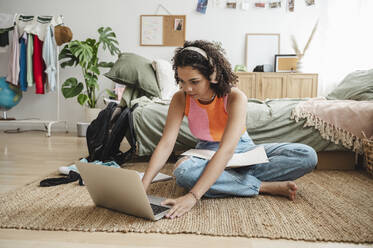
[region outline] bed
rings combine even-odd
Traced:
[[[256,144],[279,142],[296,142],[306,144],[314,148],[319,153],[319,169],[324,160],[329,165],[324,168],[353,169],[355,152],[359,152],[358,146],[344,144],[322,133],[317,125],[309,125],[310,119],[293,116],[296,107],[313,99],[303,98],[301,99],[274,99],[263,101],[256,99],[248,99],[246,125],[248,133]],[[172,72],[165,73],[164,69],[157,67],[157,61],[150,61],[136,54],[127,54],[121,56],[110,71],[104,75],[118,83],[128,85],[121,101],[130,106],[138,102],[139,106],[133,113],[134,128],[137,138],[137,156],[144,156],[151,155],[162,134],[169,105],[169,99],[162,100],[162,88],[166,90],[165,83],[174,82]],[[351,73],[323,100],[334,104],[334,101],[352,101],[366,104],[363,108],[369,112],[367,118],[366,132],[373,135],[373,70],[359,71]],[[186,118],[184,118],[174,150],[175,154],[195,147],[196,141],[188,127]],[[353,138],[358,141],[360,134],[355,134]],[[357,123],[361,113],[356,113]],[[335,166],[330,166],[331,161],[335,161]],[[359,109],[365,113],[366,111]]]
[[[262,101],[255,99],[248,99],[246,125],[248,133],[256,144],[279,142],[297,142],[309,145],[317,151],[339,151],[347,149],[340,145],[335,144],[322,138],[320,134],[313,128],[303,128],[305,121],[296,122],[290,118],[291,112],[300,101],[306,101],[306,99],[277,99]],[[134,126],[137,137],[137,143],[138,155],[142,156],[151,154],[159,140],[161,136],[168,109],[168,104],[148,102],[137,107],[133,113]],[[196,140],[191,134],[185,117],[184,117],[177,141],[175,147],[175,151],[184,151],[195,146]]]

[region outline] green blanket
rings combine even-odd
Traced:
[[[304,121],[296,122],[290,119],[290,115],[293,108],[301,101],[308,100],[303,98],[301,99],[278,99],[263,101],[255,99],[249,99],[247,105],[247,114],[246,125],[248,133],[256,144],[287,142],[293,142],[306,144],[312,147],[317,151],[324,151],[347,150],[341,146],[323,139],[317,130],[312,127],[303,127]],[[140,156],[150,155],[159,141],[164,127],[168,109],[168,105],[148,102],[139,106],[133,113],[134,128],[137,136],[138,154]],[[197,141],[192,135],[189,129],[186,117],[184,118],[174,150],[178,152],[194,148]]]

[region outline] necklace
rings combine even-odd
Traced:
[[[213,101],[216,95],[215,92],[211,98],[207,100],[203,99],[199,99],[198,101],[200,101],[202,103],[207,104]]]

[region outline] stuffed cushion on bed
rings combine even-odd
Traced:
[[[349,100],[368,101],[373,100],[373,69],[369,70],[359,70],[351,73],[346,76],[343,80],[326,98],[329,100]]]
[[[156,76],[158,84],[160,91],[160,95],[162,100],[171,100],[172,96],[179,90],[179,87],[178,87],[174,77],[174,71],[173,71],[171,63],[165,60],[159,59],[152,61],[152,65],[156,73]]]
[[[151,96],[159,97],[160,93],[157,82],[155,73],[152,67],[151,61],[143,57],[133,53],[122,53],[109,72],[103,74],[108,78],[112,80],[117,83],[126,85],[132,87],[141,89]]]

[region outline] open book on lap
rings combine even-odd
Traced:
[[[263,146],[256,146],[255,148],[246,152],[240,153],[235,153],[229,161],[226,167],[239,167],[248,166],[256,164],[265,163],[269,162],[267,155]],[[181,154],[181,155],[186,156],[193,156],[205,159],[210,160],[215,153],[215,151],[202,149],[191,149],[187,151]]]
[[[161,181],[165,181],[173,178],[172,177],[172,176],[167,175],[162,173],[158,173],[156,176],[156,177],[153,178],[152,183]],[[140,179],[142,179],[144,175],[144,172],[140,172],[136,171],[137,173],[140,177]]]

